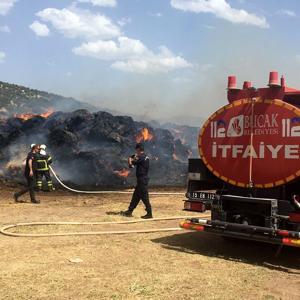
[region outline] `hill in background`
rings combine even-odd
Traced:
[[[86,103],[84,103],[69,97],[65,97],[58,95],[21,86],[0,81],[0,111],[2,118],[11,116],[15,114],[24,113],[28,113],[39,114],[43,113],[48,110],[68,112],[80,109],[86,109],[90,111],[100,110],[96,108],[96,107]]]

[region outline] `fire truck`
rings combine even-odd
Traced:
[[[184,210],[203,212],[207,210],[211,210],[211,220],[196,218],[187,219],[181,223],[181,228],[215,234],[230,238],[235,238],[260,241],[281,245],[300,247],[300,90],[287,86],[283,76],[279,79],[278,72],[272,71],[269,76],[269,83],[267,87],[255,89],[249,81],[245,81],[242,88],[237,88],[237,81],[235,76],[229,76],[227,97],[229,103],[221,108],[208,118],[200,130],[198,143],[200,159],[189,159],[188,186],[184,206]]]

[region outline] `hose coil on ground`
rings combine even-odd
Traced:
[[[71,236],[94,235],[105,235],[128,234],[146,233],[163,232],[180,231],[184,229],[179,227],[161,228],[148,229],[128,230],[102,231],[94,231],[72,232],[46,233],[37,234],[33,233],[16,233],[8,231],[10,229],[20,227],[41,226],[58,225],[56,226],[67,225],[104,225],[125,224],[129,224],[151,222],[164,221],[182,219],[192,218],[196,216],[176,216],[172,217],[166,217],[141,220],[115,221],[117,222],[35,222],[21,223],[6,225],[0,228],[0,233],[7,236],[14,237],[40,237],[63,236]]]

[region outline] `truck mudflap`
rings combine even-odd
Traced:
[[[180,227],[187,230],[192,230],[200,232],[204,231],[210,233],[224,236],[229,237],[233,237],[241,239],[253,240],[258,241],[265,242],[273,244],[284,245],[296,247],[300,247],[300,232],[268,228],[269,227],[261,227],[243,224],[231,223],[214,220],[210,220],[194,218],[192,219],[187,219],[180,223]]]

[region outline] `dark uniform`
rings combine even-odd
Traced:
[[[133,211],[137,206],[140,200],[142,200],[146,208],[147,215],[152,216],[152,208],[149,200],[148,187],[149,179],[148,175],[149,167],[149,157],[142,153],[138,158],[138,159],[132,161],[132,164],[136,166],[136,170],[137,184],[134,191],[128,210],[128,212],[132,213]]]
[[[27,186],[22,190],[14,194],[14,197],[17,202],[18,202],[18,198],[28,192],[30,196],[31,202],[35,203],[39,203],[40,202],[36,200],[35,195],[35,185],[36,165],[36,158],[37,154],[32,152],[29,152],[26,159],[26,162],[24,174],[25,177],[27,182]],[[32,160],[33,176],[30,176],[30,172],[29,161]]]
[[[51,191],[53,190],[53,185],[50,173],[49,166],[52,162],[52,159],[50,155],[46,154],[45,155],[38,153],[37,155],[36,166],[37,164],[36,171],[36,180],[37,188],[40,190],[42,190],[42,183],[43,177],[45,177],[47,184],[48,190]]]

